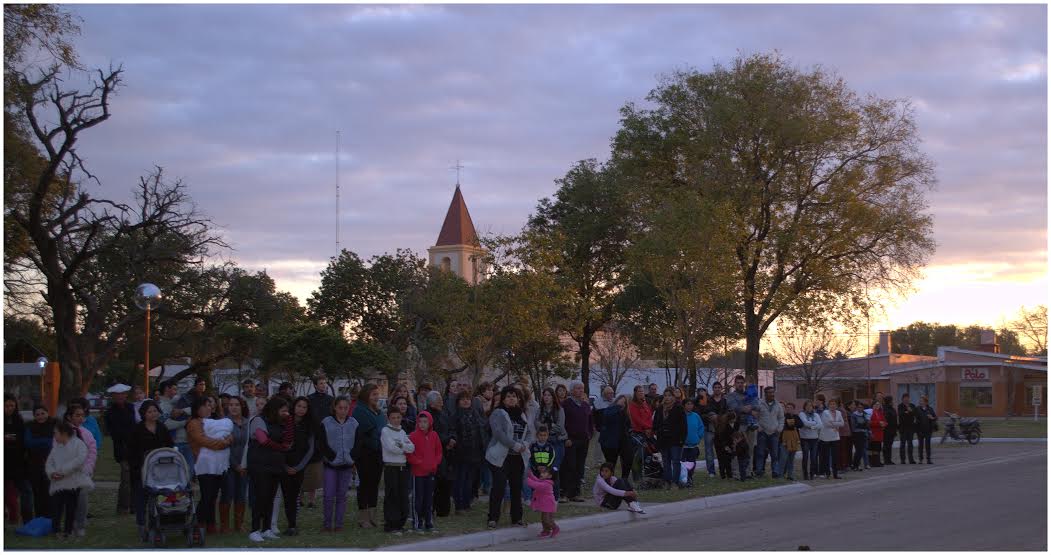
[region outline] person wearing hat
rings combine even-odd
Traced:
[[[132,405],[127,402],[128,393],[132,388],[125,384],[117,384],[106,390],[110,395],[110,404],[104,415],[106,429],[113,441],[115,459],[121,469],[117,500],[117,515],[128,515],[132,511],[130,469],[127,450],[129,437],[135,427],[135,420]]]

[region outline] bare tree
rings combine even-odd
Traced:
[[[631,341],[628,335],[619,331],[615,321],[606,326],[606,330],[596,335],[595,351],[599,358],[599,368],[595,371],[602,386],[611,386],[615,392],[619,390],[619,385],[626,376],[639,370],[640,355],[637,349]]]
[[[98,71],[89,91],[65,90],[57,66],[34,77],[18,73],[17,99],[11,109],[23,122],[42,162],[28,179],[26,189],[14,205],[5,206],[5,216],[29,241],[20,258],[5,266],[5,287],[10,279],[18,282],[17,290],[39,296],[38,313],[55,329],[58,358],[63,370],[63,396],[86,393],[94,377],[111,361],[131,324],[142,320],[142,312],[131,309],[131,292],[137,283],[178,268],[202,263],[213,247],[224,245],[209,229],[210,222],[196,212],[182,183],[165,181],[160,169],[139,182],[132,205],[91,197],[83,183],[97,180],[87,170],[75,147],[82,134],[110,118],[110,99],[121,82],[121,68]]]
[[[811,398],[833,381],[842,386],[843,362],[856,346],[856,338],[852,335],[837,334],[834,330],[827,326],[786,325],[779,331],[780,345],[778,356],[786,366],[777,371],[783,376],[794,378],[794,382],[805,387],[806,393],[805,398]]]
[[[1037,355],[1047,355],[1048,324],[1047,305],[1039,305],[1032,310],[1028,310],[1024,307],[1020,310],[1018,319],[1013,323],[1015,328],[1033,347],[1030,352]]]

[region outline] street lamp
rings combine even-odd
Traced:
[[[151,283],[143,283],[136,288],[135,295],[135,303],[137,307],[146,311],[145,326],[145,358],[144,381],[144,389],[148,394],[149,390],[149,374],[150,366],[149,359],[151,310],[160,304],[162,296],[161,290],[155,285]]]

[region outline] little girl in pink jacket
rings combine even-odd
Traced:
[[[554,514],[558,508],[553,493],[554,484],[550,470],[544,464],[537,467],[538,478],[530,471],[526,473],[527,484],[533,491],[531,508],[541,514],[542,531],[537,537],[556,537],[560,529],[554,521]]]

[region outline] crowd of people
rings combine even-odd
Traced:
[[[147,453],[164,446],[176,449],[186,459],[200,494],[195,520],[210,534],[246,532],[253,543],[299,534],[298,512],[315,507],[321,490],[322,533],[342,531],[349,492],[356,488],[357,526],[393,533],[436,531],[436,517],[469,513],[479,497],[488,495],[485,521],[493,529],[507,513],[513,526],[525,526],[524,503],[540,516],[541,537],[556,537],[560,531],[554,517],[560,503],[582,503],[589,447],[595,434],[604,460],[593,481],[591,502],[602,509],[643,512],[633,481],[638,481],[643,447],[648,444],[660,453],[663,487],[692,487],[695,472],[741,480],[764,476],[769,458],[771,477],[794,480],[795,452],[801,452],[802,479],[839,478],[840,472],[892,464],[892,441],[900,436],[899,461],[914,463],[912,437],[919,439],[919,459],[931,465],[930,440],[938,419],[924,397],[915,406],[905,394],[896,408],[891,397],[878,395],[870,406],[852,400],[844,408],[820,395],[798,408],[775,400],[773,387],[759,393],[739,375],[728,393],[720,383],[690,399],[681,388],[635,387],[629,398],[606,387],[593,403],[580,382],[543,388],[536,395],[525,383],[498,388],[486,382],[473,389],[452,381],[443,394],[424,383],[413,393],[405,383],[395,386],[383,411],[376,384],[356,385],[349,396],[332,396],[326,376],[313,376],[314,394],[296,397],[289,382],[268,398],[252,379],[243,381],[239,395],[209,395],[207,382],[199,377],[190,391],[179,396],[175,382],[164,382],[153,400],[125,385],[112,388],[103,418],[121,474],[117,514],[133,514],[144,540],[146,524],[142,476]],[[13,397],[5,397],[5,506],[9,520],[27,522],[35,515],[51,517],[55,534],[83,537],[95,466],[103,444],[102,435],[85,399],[71,400],[61,421],[53,420],[45,407],[34,407],[33,420],[23,424]],[[282,510],[288,526],[279,534],[277,520]],[[377,514],[381,482],[384,490],[382,514]]]

